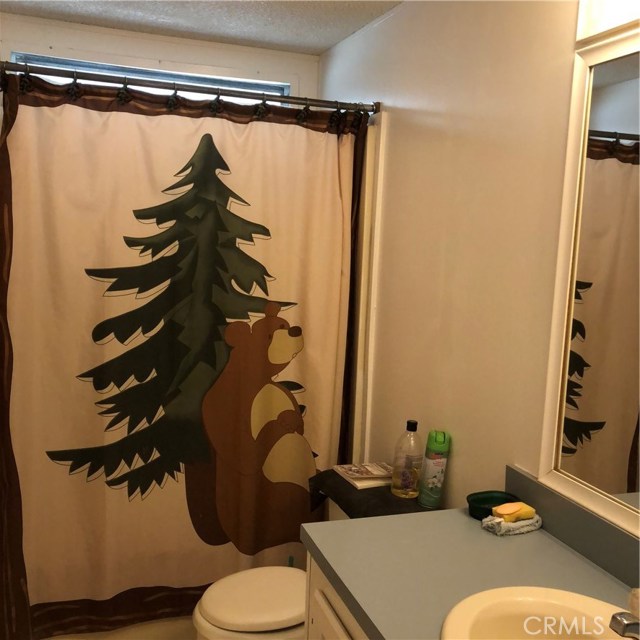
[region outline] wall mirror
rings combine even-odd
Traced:
[[[569,355],[565,362],[564,413],[561,417],[562,442],[557,451],[557,468],[622,501],[638,507],[639,306],[639,210],[638,189],[639,179],[638,148],[640,117],[639,52],[593,65],[590,69],[588,123],[581,172],[582,187],[573,260],[573,300],[569,310]]]
[[[637,535],[640,522],[638,492],[638,415],[640,382],[639,341],[639,182],[638,145],[640,129],[639,82],[640,32],[636,25],[584,43],[576,55],[554,311],[553,332],[545,416],[545,428],[539,480]]]

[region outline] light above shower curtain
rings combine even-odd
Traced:
[[[258,565],[305,565],[298,537],[301,522],[319,518],[319,509],[309,490],[309,477],[335,463],[339,438],[351,257],[352,226],[368,116],[363,112],[325,112],[268,105],[240,106],[220,100],[193,102],[178,97],[77,84],[53,85],[35,77],[4,75],[4,128],[0,148],[2,271],[0,307],[2,374],[0,439],[2,462],[0,489],[3,637],[14,640],[112,628],[152,618],[189,614],[207,584],[236,571]]]

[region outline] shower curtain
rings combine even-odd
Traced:
[[[4,128],[0,148],[3,263],[0,313],[2,372],[1,477],[3,637],[20,640],[111,628],[162,616],[188,615],[208,583],[252,565],[304,564],[304,552],[298,540],[300,523],[319,518],[319,509],[309,491],[309,478],[335,462],[339,439],[353,222],[367,120],[366,112],[326,112],[262,105],[242,106],[220,100],[200,101],[78,84],[52,85],[36,77],[4,75]]]
[[[562,469],[612,495],[638,491],[637,484],[639,376],[639,196],[638,144],[628,145],[590,138],[587,152],[576,276],[576,291],[571,348],[567,410],[565,416]]]

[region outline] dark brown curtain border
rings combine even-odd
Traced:
[[[13,452],[10,429],[10,402],[13,361],[13,354],[7,314],[7,298],[12,255],[12,193],[10,160],[6,143],[6,136],[12,127],[17,114],[17,96],[15,92],[5,92],[3,102],[3,120],[0,138],[0,258],[1,262],[0,277],[0,361],[2,365],[0,391],[0,605],[0,632],[5,640],[24,640],[31,637],[31,623],[26,575],[22,546],[22,507],[18,473]]]
[[[51,84],[39,78],[1,73],[0,88],[3,92],[3,122],[0,134],[0,209],[2,216],[0,235],[2,269],[0,273],[0,357],[2,364],[0,395],[0,607],[0,629],[3,640],[37,640],[62,634],[103,631],[160,618],[190,615],[197,602],[208,585],[181,588],[157,587],[130,589],[104,601],[84,600],[44,603],[30,606],[22,545],[22,511],[19,481],[10,435],[9,410],[12,370],[12,350],[7,317],[7,298],[12,247],[11,170],[6,139],[17,117],[20,105],[53,108],[65,104],[101,111],[116,111],[141,115],[168,115],[220,118],[241,124],[264,122],[301,126],[315,131],[338,135],[351,134],[356,135],[353,173],[352,228],[352,255],[355,260],[359,222],[358,217],[368,115],[367,111],[321,111],[305,107],[297,109],[261,103],[256,105],[240,105],[218,99],[194,101],[177,96],[156,95],[125,88],[98,87],[74,82],[64,85]],[[350,407],[351,385],[349,375],[354,336],[349,328],[347,340],[347,365],[345,369],[344,406]],[[354,282],[355,271],[352,267],[349,316],[352,320],[355,310]],[[345,411],[341,427],[341,441],[346,442],[349,425]]]
[[[38,604],[31,607],[32,625],[32,639],[39,640],[63,634],[108,631],[122,627],[158,619],[187,616],[191,615],[197,603],[209,584],[193,587],[178,588],[166,587],[154,587],[134,588],[118,594],[110,599],[101,601],[86,599]]]
[[[207,117],[224,119],[240,124],[247,124],[251,122],[262,122],[297,125],[315,131],[336,134],[357,134],[368,121],[367,111],[319,110],[307,107],[293,108],[263,102],[253,105],[242,105],[218,98],[211,100],[191,100],[178,95],[158,95],[125,87],[104,87],[76,82],[61,85],[50,83],[38,77],[22,74],[18,76],[4,72],[0,81],[0,86],[6,87],[9,92],[17,90],[19,104],[30,106],[54,107],[67,104],[98,111],[113,111],[152,116],[172,114],[183,117],[198,118]]]
[[[637,165],[640,164],[640,143],[627,144],[614,140],[608,140],[589,138],[587,146],[587,158],[596,160],[615,159],[621,162]]]

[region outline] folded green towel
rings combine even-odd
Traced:
[[[482,528],[487,530],[499,536],[520,534],[525,533],[539,529],[542,524],[542,520],[540,516],[536,514],[533,518],[511,522],[507,522],[502,518],[493,516],[489,516],[483,519],[481,523]]]

